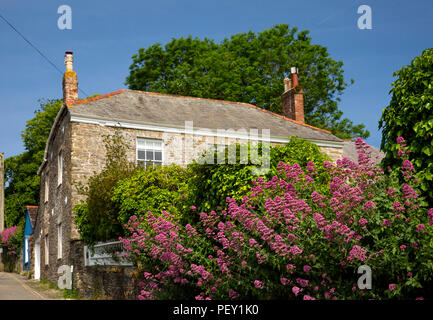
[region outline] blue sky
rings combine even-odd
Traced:
[[[343,61],[346,80],[354,79],[355,83],[344,90],[339,107],[353,123],[364,123],[372,136],[366,142],[380,147],[381,135],[377,128],[382,109],[387,106],[390,99],[389,92],[393,72],[408,64],[425,49],[433,46],[433,0],[404,0],[301,0],[270,0],[266,1],[250,0],[161,0],[157,1],[135,0],[94,0],[90,1],[64,0],[25,1],[21,0],[0,0],[0,13],[48,57],[59,69],[64,70],[64,52],[71,49],[74,53],[74,68],[78,75],[79,86],[88,94],[102,94],[125,88],[124,81],[128,74],[132,56],[142,47],[146,47],[158,42],[164,44],[172,38],[191,35],[201,38],[207,37],[219,41],[236,33],[251,31],[259,32],[276,24],[285,23],[303,30],[310,30],[313,42],[327,47],[332,58]],[[40,98],[62,98],[61,74],[48,63],[2,20],[0,20],[0,150],[8,157],[21,153],[24,149],[21,138],[27,120],[32,119]],[[57,27],[58,7],[65,4],[72,8],[72,30],[61,30]],[[356,24],[360,16],[357,12],[359,5],[369,5],[372,10],[372,30],[360,30]]]

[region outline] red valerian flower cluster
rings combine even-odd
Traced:
[[[423,294],[423,285],[433,278],[433,267],[428,254],[432,240],[433,209],[427,210],[417,193],[413,169],[409,160],[403,159],[402,170],[405,181],[401,186],[395,176],[388,176],[369,158],[370,148],[361,139],[357,139],[358,164],[345,158],[334,163],[324,162],[325,172],[318,172],[314,163],[308,163],[305,171],[297,164],[279,163],[278,174],[268,181],[259,177],[240,203],[227,197],[227,209],[200,213],[200,223],[183,225],[167,212],[157,216],[150,212],[144,217],[133,216],[125,227],[130,231],[130,237],[121,239],[130,259],[144,272],[139,299],[325,299],[381,299],[401,296],[417,298]],[[357,290],[357,268],[362,265],[368,265],[373,273],[375,283],[373,290]]]

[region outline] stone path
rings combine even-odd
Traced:
[[[46,285],[41,284],[38,280],[31,280],[24,277],[16,273],[12,273],[0,272],[0,300],[63,300],[63,292],[53,289],[49,289]]]

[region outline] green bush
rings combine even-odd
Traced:
[[[223,164],[200,164],[196,161],[188,167],[192,170],[192,176],[189,182],[189,186],[190,192],[188,200],[189,204],[197,207],[196,212],[207,211],[219,207],[225,207],[227,196],[239,201],[245,196],[247,191],[253,186],[252,181],[257,179],[257,175],[252,174],[251,169],[258,167],[250,161],[246,164],[241,164],[239,160],[240,156],[241,144],[236,144],[237,158],[236,164],[228,164],[226,160]],[[270,170],[263,176],[270,179],[277,174],[277,166],[280,161],[293,164],[298,163],[302,168],[306,168],[310,161],[315,163],[318,171],[323,174],[317,180],[325,183],[328,178],[323,170],[323,162],[331,159],[326,155],[321,153],[318,146],[306,140],[297,138],[291,138],[287,144],[283,145],[274,146],[270,148]],[[262,145],[258,144],[258,153],[262,155]],[[227,147],[226,150],[225,159],[227,160],[228,156]],[[215,163],[217,158],[217,152],[214,152]],[[197,219],[193,219],[186,222],[193,222]],[[247,159],[251,159],[249,151]]]
[[[75,221],[79,229],[82,239],[89,244],[93,244],[98,241],[105,241],[114,239],[123,234],[123,227],[118,220],[118,211],[112,203],[111,199],[114,189],[118,182],[133,175],[138,170],[135,164],[128,161],[126,154],[128,146],[123,137],[119,131],[115,131],[114,135],[104,137],[104,143],[106,150],[106,162],[104,167],[100,173],[96,173],[88,179],[87,185],[78,183],[77,187],[80,193],[88,198],[74,207]]]
[[[111,201],[117,213],[118,222],[122,225],[127,223],[131,215],[141,216],[149,211],[156,212],[169,211],[179,219],[182,211],[186,209],[186,205],[182,200],[187,192],[187,180],[191,174],[189,170],[176,165],[156,167],[137,171],[130,177],[123,180],[119,181],[113,191]]]

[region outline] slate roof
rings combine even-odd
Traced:
[[[36,221],[38,213],[38,206],[26,206],[27,210],[29,214],[31,225],[33,229],[35,226]]]
[[[221,129],[244,129],[257,128],[260,134],[260,129],[270,129],[271,137],[278,138],[285,138],[292,136],[313,140],[342,143],[343,141],[325,130],[313,127],[308,125],[265,110],[250,104],[244,103],[181,96],[123,89],[104,95],[77,101],[67,105],[71,116],[103,120],[113,120],[123,122],[183,128],[185,127],[185,121],[193,121],[194,128]]]
[[[352,161],[357,162],[358,162],[358,154],[356,149],[354,140],[344,140],[343,153],[343,157],[345,157]],[[373,160],[378,164],[380,163],[385,156],[385,153],[383,152],[379,149],[373,146],[370,146],[372,152],[370,155],[372,160]]]

